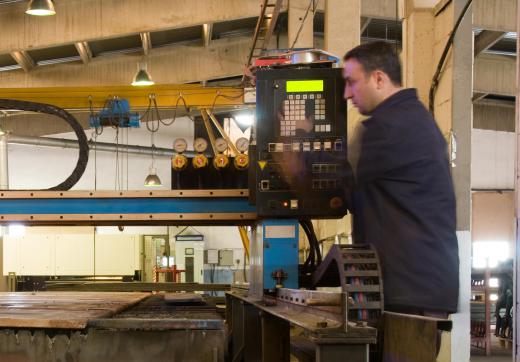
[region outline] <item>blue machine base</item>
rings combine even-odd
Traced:
[[[272,219],[262,220],[258,227],[263,227],[263,289],[275,289],[277,284],[272,275],[274,272],[281,269],[287,274],[287,278],[283,280],[282,284],[284,288],[291,288],[296,289],[299,287],[298,278],[298,267],[299,259],[298,254],[299,232],[299,224],[297,220]]]

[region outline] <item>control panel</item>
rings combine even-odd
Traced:
[[[262,217],[272,216],[291,217],[341,217],[346,214],[345,187],[350,168],[347,161],[346,138],[346,103],[343,97],[343,81],[340,68],[311,68],[307,69],[274,69],[257,71],[257,101],[255,167],[255,199],[258,215]]]

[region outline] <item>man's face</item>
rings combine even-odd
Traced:
[[[369,115],[378,104],[378,100],[377,81],[373,75],[374,74],[367,74],[361,64],[355,59],[350,58],[345,62],[343,70],[343,77],[345,80],[345,85],[344,96],[345,100],[351,100],[353,104],[359,111],[363,115]]]

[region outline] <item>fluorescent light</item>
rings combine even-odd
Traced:
[[[25,226],[21,224],[10,224],[8,227],[8,235],[11,237],[21,237],[25,236],[26,232]]]
[[[509,242],[505,241],[479,241],[473,243],[473,253],[472,257],[473,261],[472,263],[474,268],[485,268],[487,267],[492,268],[497,267],[499,263],[507,260],[511,258],[510,254],[511,254]]]
[[[233,116],[236,122],[244,126],[252,126],[254,122],[254,116],[253,114],[248,112],[243,112],[245,113],[240,113]]]

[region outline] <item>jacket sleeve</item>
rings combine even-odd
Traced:
[[[359,186],[366,182],[370,182],[381,177],[384,173],[392,167],[391,161],[389,157],[388,146],[389,143],[388,134],[383,126],[378,124],[374,120],[367,125],[363,134],[362,139],[360,154],[357,170],[357,181]]]

